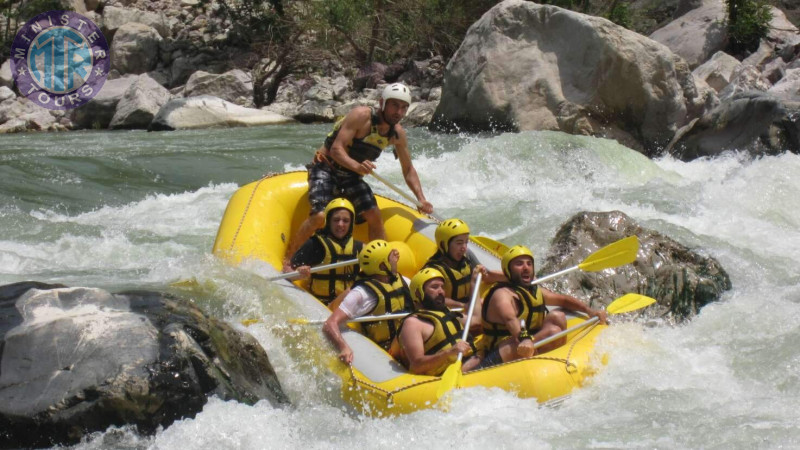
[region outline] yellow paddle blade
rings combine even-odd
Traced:
[[[241,324],[245,326],[250,326],[257,323],[261,323],[263,321],[260,319],[245,319],[241,321]]]
[[[635,261],[639,246],[639,242],[638,237],[634,235],[623,239],[608,245],[598,250],[587,257],[583,262],[578,265],[579,269],[585,271],[597,271],[620,266],[631,263]]]
[[[454,388],[460,387],[462,382],[462,364],[460,359],[449,366],[442,375],[436,395],[439,399],[446,393]]]
[[[507,251],[509,247],[502,243],[488,237],[482,236],[470,236],[470,239],[475,242],[489,250],[495,253],[496,255],[501,256]]]
[[[629,293],[613,301],[606,309],[607,313],[612,314],[619,314],[634,311],[648,306],[656,302],[656,299],[639,294]]]

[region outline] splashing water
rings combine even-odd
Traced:
[[[287,325],[286,320],[297,313],[288,299],[251,267],[228,267],[209,254],[225,205],[236,188],[266,173],[302,169],[328,130],[328,126],[280,126],[264,128],[160,133],[112,132],[4,136],[0,165],[0,283],[29,280],[120,289],[133,287],[170,290],[193,298],[207,310],[234,323],[251,316],[263,322],[248,329],[267,350],[293,405],[279,410],[263,402],[252,406],[212,399],[197,417],[180,421],[148,438],[126,428],[97,433],[80,443],[79,448],[311,448],[391,446],[401,448],[484,447],[599,448],[793,448],[800,439],[800,414],[793,402],[800,396],[800,325],[800,156],[787,154],[751,160],[735,153],[686,163],[666,157],[652,161],[612,141],[552,132],[531,132],[485,136],[449,136],[409,130],[414,162],[427,197],[440,217],[461,217],[480,234],[529,247],[544,256],[557,229],[576,212],[621,210],[639,222],[719,260],[731,277],[733,287],[719,303],[708,306],[691,322],[676,327],[621,323],[605,332],[599,345],[611,356],[607,367],[557,408],[543,407],[500,390],[472,389],[455,392],[449,412],[433,409],[395,418],[368,418],[357,415],[339,399],[339,381],[318,363],[333,354],[316,330]],[[400,165],[387,155],[378,160],[378,172],[402,187]],[[397,195],[377,183],[374,191],[390,197]]]

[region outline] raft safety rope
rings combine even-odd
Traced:
[[[259,185],[265,180],[275,175],[276,174],[265,174],[262,178],[258,180],[252,191],[247,203],[241,216],[239,224],[233,237],[228,251],[232,251],[235,243],[238,237],[238,235],[243,225],[244,221],[256,192],[257,192]]]
[[[569,345],[569,350],[565,358],[559,358],[543,356],[533,356],[496,365],[478,370],[485,370],[509,364],[523,360],[546,360],[564,363],[567,373],[576,373],[577,367],[570,359],[572,353],[576,344],[588,335],[591,330],[597,326],[600,322],[596,322],[591,325],[583,329]],[[351,364],[348,366],[350,373],[352,382],[357,385],[363,385],[386,395],[387,401],[391,402],[394,394],[422,385],[440,381],[442,377],[437,377],[408,385],[391,391],[384,389],[357,376]]]

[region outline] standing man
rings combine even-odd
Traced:
[[[501,265],[505,275],[510,281],[495,284],[487,294],[482,309],[484,336],[486,355],[480,367],[483,367],[532,356],[536,353],[535,342],[556,334],[566,329],[567,323],[565,314],[561,311],[548,312],[547,306],[557,306],[584,313],[591,317],[600,316],[600,323],[606,324],[606,311],[592,309],[576,298],[571,296],[555,293],[537,285],[530,285],[534,278],[534,262],[533,253],[526,247],[517,245],[509,249],[502,258]],[[541,347],[540,352],[546,352],[565,344],[565,337],[558,340]],[[520,323],[524,320],[524,328]]]
[[[365,245],[358,257],[361,276],[323,325],[323,331],[337,349],[339,359],[346,364],[352,364],[354,354],[341,333],[341,328],[345,326],[348,320],[371,314],[376,316],[401,312],[413,312],[413,304],[408,288],[402,276],[397,274],[397,265],[400,256],[398,250],[391,248],[385,240],[374,240]],[[396,335],[400,324],[400,319],[363,323],[362,328],[365,335],[388,351]]]
[[[399,123],[406,114],[411,102],[410,90],[402,83],[393,83],[384,88],[379,102],[380,108],[377,112],[366,106],[355,107],[342,119],[338,121],[316,154],[308,172],[310,214],[288,243],[284,263],[285,270],[292,256],[300,244],[306,241],[324,222],[323,210],[329,201],[338,195],[345,197],[355,206],[356,215],[367,222],[369,229],[369,240],[386,239],[383,224],[374,194],[363,178],[377,168],[375,161],[386,147],[393,146],[395,157],[399,160],[406,183],[421,204],[421,213],[432,214],[433,206],[425,198],[409,153],[406,132]]]

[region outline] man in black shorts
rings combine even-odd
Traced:
[[[421,204],[420,212],[431,214],[434,207],[426,200],[408,150],[406,132],[398,123],[405,115],[411,103],[410,89],[400,83],[389,84],[383,91],[378,112],[367,106],[357,106],[334,125],[334,129],[317,152],[309,169],[309,199],[311,206],[310,215],[301,225],[288,244],[283,264],[285,270],[289,270],[291,258],[299,246],[324,224],[324,208],[335,197],[345,197],[353,204],[357,217],[367,222],[369,229],[369,240],[385,239],[385,232],[377,203],[370,187],[362,178],[377,168],[375,161],[386,147],[393,146],[395,157],[399,160],[406,183]]]

